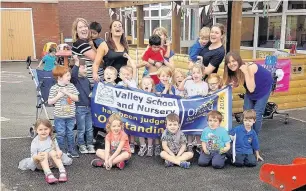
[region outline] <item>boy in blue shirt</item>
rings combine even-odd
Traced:
[[[236,135],[235,151],[236,151],[235,161],[233,164],[238,167],[246,166],[248,167],[252,167],[256,166],[256,161],[260,161],[259,160],[263,161],[263,159],[259,154],[259,145],[258,138],[256,133],[252,128],[252,127],[256,120],[256,114],[255,110],[251,109],[252,110],[245,110],[243,113],[243,125],[238,126],[234,128],[230,131],[231,138]],[[254,152],[255,150],[255,154],[254,156]]]
[[[230,147],[230,138],[225,128],[219,126],[222,120],[222,114],[218,111],[213,110],[215,111],[210,111],[207,116],[208,123],[209,127],[204,128],[204,129],[201,136],[202,146],[203,151],[202,151],[198,160],[198,165],[206,167],[207,165],[208,167],[211,162],[213,168],[218,169],[222,169],[225,165],[225,153],[229,151]]]
[[[91,32],[91,39],[93,40],[88,43],[92,46],[92,47],[94,50],[98,49],[99,45],[103,42],[104,42],[104,39],[100,37],[100,35],[102,28],[101,24],[97,22],[92,22],[89,27]]]
[[[199,35],[199,37],[195,43],[190,47],[189,54],[189,69],[191,68],[194,63],[196,63],[199,58],[199,54],[200,52],[209,41],[210,37],[210,28],[208,27],[204,27],[200,30]]]
[[[92,117],[90,104],[91,102],[89,95],[91,91],[91,87],[89,79],[87,77],[87,69],[85,63],[80,64],[78,57],[74,54],[73,59],[75,60],[75,64],[72,69],[71,74],[71,81],[79,92],[79,102],[76,102],[76,121],[78,133],[78,137],[77,144],[78,144],[80,153],[85,154],[89,153],[91,154],[95,154],[95,151],[93,143],[93,136]],[[86,145],[84,138],[86,135]]]
[[[52,71],[54,68],[56,64],[56,58],[55,53],[56,55],[56,49],[52,47],[49,48],[49,53],[43,57],[38,66],[37,65],[37,69],[38,67],[39,69],[43,62],[44,64],[43,70],[46,71]]]

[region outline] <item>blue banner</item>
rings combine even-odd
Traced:
[[[165,128],[165,117],[172,112],[178,114],[181,120],[181,130],[186,134],[193,134],[200,135],[202,131],[207,125],[207,114],[209,111],[216,110],[220,111],[223,115],[221,126],[226,128],[227,130],[231,129],[232,123],[232,100],[231,87],[228,86],[209,96],[203,97],[198,96],[187,99],[184,99],[174,95],[165,95],[159,96],[155,94],[142,91],[134,88],[116,87],[100,82],[94,86],[91,103],[93,122],[93,126],[101,128],[105,128],[106,122],[109,116],[113,113],[118,113],[121,117],[124,123],[124,127],[127,134],[140,137],[157,138],[161,136]]]

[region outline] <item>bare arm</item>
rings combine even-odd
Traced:
[[[210,64],[206,67],[205,67],[204,71],[204,75],[209,75],[214,71],[216,67],[215,67]]]
[[[105,139],[105,161],[108,161],[109,160],[110,150],[110,141],[109,141]]]
[[[249,65],[242,65],[240,68],[240,70],[244,73],[245,77],[245,80],[247,88],[251,94],[252,93],[253,93],[255,89],[255,87],[256,87],[254,74],[257,72],[258,68],[256,64],[253,64]]]
[[[43,59],[42,59],[37,67],[38,68],[40,68],[41,64],[42,66]]]
[[[184,144],[186,143],[182,144],[180,149],[177,155],[178,156],[180,156],[185,152],[186,148],[186,144]]]
[[[187,80],[189,80],[193,77],[190,76],[187,76],[180,84],[178,87],[179,92],[180,91],[184,91],[185,89],[185,87],[184,87]]]
[[[209,151],[208,152],[206,142],[202,141],[201,146],[202,144],[202,148],[205,153],[208,153]]]
[[[93,65],[92,69],[93,75],[94,80],[97,82],[99,81],[98,70],[103,57],[105,56],[106,52],[108,52],[108,48],[106,42],[104,42],[98,47],[97,52],[95,56]]]
[[[72,101],[77,102],[79,101],[79,96],[71,93],[69,92],[64,93],[69,97],[70,97]]]
[[[110,156],[109,160],[113,161],[113,159],[117,157],[121,152],[124,145],[125,141],[120,141],[120,143],[118,147],[111,157]]]
[[[169,148],[167,144],[167,141],[162,141],[162,146],[163,150],[167,152],[169,155],[174,156],[176,155],[169,149]]]
[[[48,104],[51,105],[55,104],[61,97],[63,97],[64,94],[62,92],[58,92],[58,93],[54,98],[48,99]]]

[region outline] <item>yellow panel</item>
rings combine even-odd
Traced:
[[[10,16],[10,11],[8,10],[1,10],[1,60],[12,60],[12,46],[11,33]]]
[[[11,16],[10,14],[13,31],[12,41],[13,45],[13,59],[16,60],[24,60],[28,57],[26,56],[30,56],[34,57],[33,37],[32,26],[31,19],[32,21],[31,15],[31,11],[27,10],[11,10]]]

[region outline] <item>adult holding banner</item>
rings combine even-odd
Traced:
[[[128,45],[126,39],[124,35],[124,32],[121,21],[117,20],[113,20],[110,25],[109,30],[109,35],[106,41],[100,44],[100,46],[98,47],[96,56],[94,61],[93,68],[93,77],[96,82],[100,82],[100,78],[98,74],[98,69],[103,58],[103,68],[106,68],[108,66],[112,66],[117,69],[119,75],[119,71],[121,67],[127,65],[129,59],[132,59],[128,56],[126,56],[128,52]],[[118,77],[117,76],[116,83],[117,83],[122,80]]]
[[[217,73],[218,71],[219,66],[223,60],[225,55],[225,50],[224,46],[225,42],[225,36],[226,36],[225,32],[224,25],[217,23],[211,27],[210,36],[210,40],[201,51],[198,55],[203,57],[203,62],[202,62],[205,67],[204,71],[205,79],[209,74],[213,73]]]
[[[262,117],[265,110],[265,107],[269,98],[272,89],[273,79],[271,73],[266,69],[258,64],[251,63],[246,65],[242,60],[239,54],[234,52],[230,52],[225,56],[224,74],[223,78],[225,83],[234,87],[238,87],[239,85],[243,85],[246,90],[246,93],[244,97],[244,110],[250,109],[254,109],[256,112],[256,121],[254,125],[254,130],[258,135],[262,125]]]
[[[87,76],[91,83],[93,83],[92,68],[93,62],[96,56],[96,52],[94,51],[89,43],[89,37],[91,36],[88,23],[85,19],[81,18],[78,18],[73,22],[72,27],[72,38],[73,42],[72,47],[72,52],[74,55],[78,55],[82,60],[84,60],[87,67]],[[103,72],[102,68],[99,68],[99,73],[98,71],[99,76],[103,76]]]

